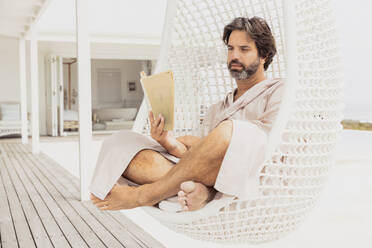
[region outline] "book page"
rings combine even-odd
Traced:
[[[141,77],[141,83],[145,93],[145,98],[146,96],[153,112],[155,118],[157,118],[160,113],[164,118],[165,123],[164,130],[168,131],[173,130],[174,126],[174,89],[175,91],[174,84],[173,73],[170,71],[166,71],[154,75]]]

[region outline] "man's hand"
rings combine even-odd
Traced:
[[[178,142],[171,131],[168,131],[164,130],[164,117],[160,114],[157,119],[156,117],[155,119],[153,112],[149,110],[149,118],[151,126],[151,131],[150,129],[151,137],[155,140],[166,149],[170,152],[177,148],[177,144]]]

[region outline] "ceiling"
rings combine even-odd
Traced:
[[[88,11],[89,15],[88,30],[90,34],[91,42],[106,43],[137,44],[159,44],[164,23],[166,6],[166,0],[104,0],[89,0]],[[76,31],[76,17],[75,0],[0,0],[0,36],[14,37],[18,38],[26,35],[29,30],[31,25],[35,25],[38,40],[49,41],[55,41],[74,42],[76,39],[75,35]]]
[[[154,36],[161,34],[165,15],[166,4],[166,0],[105,0],[89,0],[88,11],[88,29],[91,34],[136,34],[140,36],[144,34]],[[55,33],[64,32],[62,33],[75,32],[75,0],[52,0],[50,4],[38,23],[38,29],[40,33],[50,32]]]
[[[50,0],[0,0],[0,36],[13,37],[18,38],[24,36],[29,30],[31,25],[39,20],[39,18],[44,10],[45,10]]]

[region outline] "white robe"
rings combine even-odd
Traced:
[[[247,199],[258,195],[259,183],[259,174],[262,168],[269,133],[273,123],[277,115],[283,94],[284,83],[278,79],[267,79],[255,85],[247,91],[234,102],[233,100],[235,91],[228,94],[225,99],[213,105],[209,108],[204,120],[203,124],[205,136],[220,123],[226,119],[232,120],[233,124],[232,137],[224,158],[216,180],[215,189],[224,194],[233,195],[241,199]],[[91,183],[90,190],[94,195],[103,200],[111,189],[120,178],[130,162],[137,153],[144,149],[151,149],[159,152],[175,164],[180,160],[169,153],[152,138],[141,134],[130,131],[121,131],[109,137],[103,142]]]

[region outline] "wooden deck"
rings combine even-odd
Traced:
[[[80,202],[79,181],[54,161],[42,153],[36,156],[31,153],[30,146],[14,143],[0,143],[0,247],[59,247],[63,248],[70,247],[82,248],[87,247],[127,247],[131,248],[160,247],[165,247],[118,211],[104,212],[97,209],[90,201]]]

